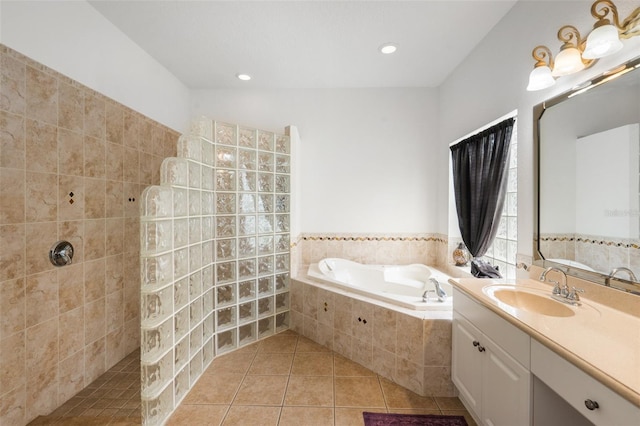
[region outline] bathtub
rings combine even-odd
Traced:
[[[448,276],[430,267],[420,264],[416,264],[400,266],[394,265],[366,265],[344,259],[332,258],[326,258],[315,264],[311,264],[307,272],[308,277],[322,282],[346,291],[352,292],[378,300],[402,307],[418,311],[439,310],[452,310],[452,289],[448,281]],[[444,302],[439,301],[435,292],[435,286],[429,279],[435,278],[448,295]],[[429,300],[425,302],[422,295],[427,292]]]

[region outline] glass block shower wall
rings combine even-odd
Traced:
[[[147,188],[143,194],[141,225],[141,268],[142,284],[141,343],[143,423],[147,425],[161,424],[180,402],[215,356],[289,328],[291,146],[289,136],[202,119],[194,122],[190,136],[181,136],[178,145],[178,157],[164,159],[161,171],[161,185]]]

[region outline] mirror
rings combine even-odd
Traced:
[[[537,210],[534,260],[544,266],[560,266],[572,275],[640,294],[640,284],[635,284],[629,272],[621,269],[614,280],[607,277],[614,268],[628,268],[640,281],[640,57],[600,76],[578,88],[540,104],[534,110],[537,147],[535,153],[537,176]]]

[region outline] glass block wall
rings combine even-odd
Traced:
[[[215,356],[235,349],[283,330],[289,327],[291,145],[289,136],[208,120],[200,119],[193,123],[190,135],[181,137],[178,143],[178,157],[164,159],[161,170],[161,185],[148,187],[143,194],[141,225],[141,254],[142,302],[141,323],[142,413],[144,425],[161,424],[180,402]]]

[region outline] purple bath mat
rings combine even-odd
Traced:
[[[365,426],[452,426],[468,426],[463,416],[428,415],[410,414],[375,413],[367,412],[363,412],[364,422]]]

